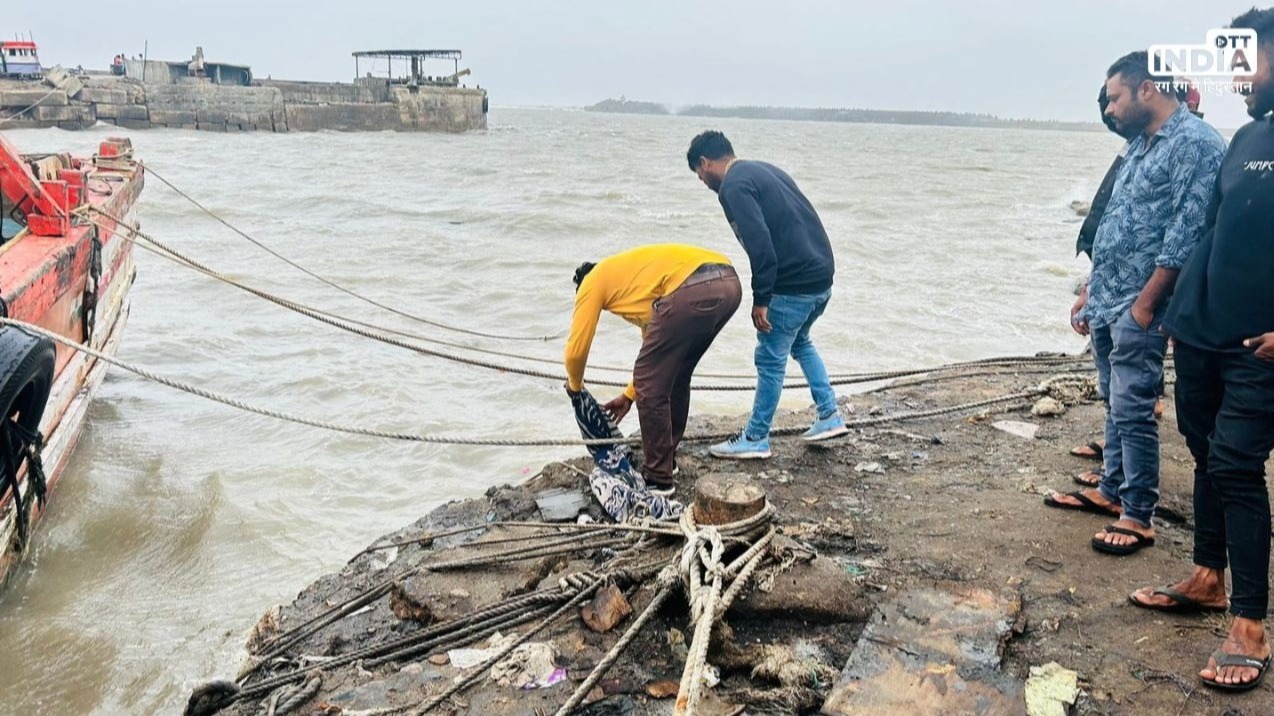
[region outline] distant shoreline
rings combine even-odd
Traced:
[[[1004,119],[987,114],[934,111],[930,112],[841,108],[766,107],[754,106],[719,107],[705,105],[692,105],[675,111],[661,103],[620,99],[605,100],[583,108],[587,112],[698,117],[783,120],[798,121],[904,125],[1080,131],[1105,131],[1105,127],[1098,123],[1072,122],[1048,120]]]

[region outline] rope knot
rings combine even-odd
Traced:
[[[1097,391],[1097,382],[1095,376],[1078,374],[1061,374],[1052,376],[1041,382],[1037,389],[1039,393],[1045,394],[1066,405],[1073,405],[1093,398]]]
[[[680,580],[680,572],[674,564],[669,564],[660,571],[656,578],[660,587],[670,587],[675,584]]]

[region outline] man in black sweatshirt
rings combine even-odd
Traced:
[[[817,409],[816,421],[802,437],[810,443],[848,434],[824,365],[810,338],[810,329],[825,310],[830,299],[835,265],[830,243],[816,211],[788,174],[770,163],[737,159],[730,141],[719,131],[707,131],[693,138],[686,157],[690,168],[718,197],[727,219],[751,261],[752,317],[758,340],[754,359],[759,378],[750,420],[739,436],[709,448],[714,457],[741,459],[768,458],[771,454],[768,438],[772,421],[780,398],[789,355],[798,362],[809,385]]]
[[[1271,510],[1264,469],[1274,444],[1274,69],[1274,9],[1249,11],[1234,20],[1231,27],[1257,30],[1258,46],[1255,77],[1238,77],[1253,121],[1237,131],[1223,160],[1208,215],[1204,237],[1183,267],[1163,323],[1163,330],[1175,339],[1177,422],[1195,461],[1193,573],[1170,587],[1141,589],[1129,597],[1135,606],[1162,611],[1219,611],[1227,608],[1225,569],[1231,569],[1232,588],[1227,607],[1234,618],[1228,637],[1199,674],[1207,686],[1237,692],[1257,687],[1269,668],[1271,649],[1263,626],[1268,612],[1271,542]]]

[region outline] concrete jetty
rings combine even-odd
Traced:
[[[699,714],[779,713],[842,716],[869,714],[981,715],[1270,714],[1268,690],[1221,696],[1199,688],[1197,673],[1224,636],[1224,617],[1160,616],[1127,604],[1129,592],[1189,574],[1193,525],[1190,516],[1192,462],[1176,426],[1171,396],[1163,420],[1163,478],[1155,548],[1119,564],[1090,548],[1090,539],[1109,519],[1045,508],[1042,492],[1072,489],[1071,477],[1091,465],[1067,452],[1092,438],[1104,419],[1103,405],[1088,394],[1048,418],[1034,415],[1031,400],[859,429],[841,440],[815,446],[776,440],[773,459],[745,463],[713,460],[702,445],[682,445],[677,499],[689,504],[708,480],[742,475],[766,491],[777,535],[709,642]],[[253,716],[277,701],[276,714],[424,713],[499,716],[556,714],[657,599],[661,581],[618,582],[610,595],[589,597],[537,631],[540,619],[564,600],[570,576],[660,561],[660,548],[680,555],[680,541],[661,536],[630,563],[621,557],[628,545],[578,531],[610,520],[591,498],[568,514],[547,515],[543,494],[569,491],[589,498],[586,456],[551,465],[525,483],[491,488],[485,495],[445,504],[411,525],[381,537],[337,571],[319,578],[288,604],[269,605],[247,642],[244,678],[199,685],[187,714]],[[650,616],[572,715],[673,715],[695,632],[687,591],[679,586]],[[855,395],[841,409],[854,416],[905,415],[1017,393],[1053,376],[1089,370],[1082,357],[1073,362],[1005,367],[970,367],[895,383]],[[511,599],[560,598],[532,604],[521,623],[447,631]],[[725,432],[745,417],[693,416],[689,434]],[[514,522],[551,518],[562,535],[518,529]],[[777,428],[804,428],[813,414],[779,412]],[[1033,423],[1031,439],[997,428],[1002,418]],[[537,552],[509,564],[483,560],[529,546]],[[348,604],[335,623],[314,621]],[[441,702],[461,679],[471,685]]]
[[[427,131],[455,133],[487,128],[487,92],[481,89],[437,84],[406,84],[385,78],[365,77],[346,83],[252,80],[250,84],[218,84],[207,78],[188,77],[174,83],[168,75],[157,81],[100,73],[70,73],[58,67],[47,71],[43,82],[0,80],[0,129],[59,127],[65,129],[84,129],[100,121],[129,129],[169,128],[225,132],[250,131],[297,132],[324,130],[351,131]]]

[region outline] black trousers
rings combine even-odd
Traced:
[[[1178,341],[1174,351],[1177,375],[1176,396],[1178,425],[1196,462],[1193,497],[1195,522],[1194,563],[1205,568],[1225,570],[1228,561],[1232,578],[1231,613],[1244,618],[1263,619],[1267,616],[1271,543],[1271,510],[1264,469],[1274,444],[1274,363],[1259,360],[1250,351],[1222,352],[1201,349]]]

